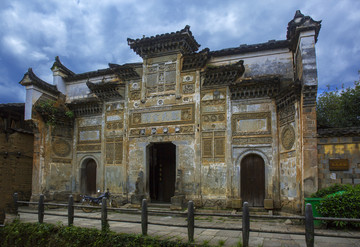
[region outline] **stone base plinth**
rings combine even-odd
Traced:
[[[185,196],[183,195],[179,195],[171,197],[171,204],[170,209],[175,210],[182,210],[184,208],[185,204]]]

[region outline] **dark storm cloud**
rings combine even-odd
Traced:
[[[73,71],[79,73],[107,67],[107,62],[123,64],[142,60],[130,50],[126,42],[126,38],[140,38],[144,35],[148,36],[180,30],[186,25],[190,25],[194,36],[201,45],[201,49],[208,47],[212,50],[238,46],[243,43],[250,44],[265,42],[272,39],[286,39],[286,29],[296,10],[300,8],[305,15],[309,15],[315,20],[323,20],[317,47],[317,57],[320,91],[327,85],[350,85],[358,78],[357,71],[360,67],[359,44],[360,32],[356,31],[360,25],[360,17],[358,13],[360,2],[347,0],[339,1],[332,0],[312,1],[280,1],[276,0],[262,1],[258,0],[248,1],[226,0],[219,1],[161,0],[157,1],[107,0],[101,1],[93,0],[81,1],[77,0],[57,1],[53,0],[46,1],[4,0],[0,4],[0,102],[25,102],[25,89],[17,84],[29,67],[33,67],[34,72],[43,79],[51,83],[52,77],[50,69],[55,56],[59,55],[62,62]]]

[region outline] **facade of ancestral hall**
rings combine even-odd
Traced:
[[[317,73],[315,47],[321,24],[298,11],[288,24],[286,40],[247,45],[215,51],[204,49],[198,52],[199,45],[192,34],[189,25],[177,32],[128,40],[129,47],[142,58],[143,62],[121,65],[109,64],[109,68],[78,74],[66,68],[57,57],[52,67],[54,81],[53,85],[42,81],[29,69],[20,83],[26,87],[26,119],[32,119],[37,129],[35,133],[33,181],[33,199],[43,192],[51,200],[70,194],[91,193],[108,188],[125,202],[139,203],[142,198],[147,198],[153,202],[169,202],[175,209],[188,200],[192,200],[199,206],[210,206],[239,208],[245,200],[252,206],[301,211],[303,198],[318,189],[318,183],[315,104],[317,91]]]

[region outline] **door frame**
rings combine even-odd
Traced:
[[[173,197],[175,194],[175,188],[177,176],[178,160],[178,147],[174,142],[170,141],[157,142],[155,141],[156,142],[151,142],[146,145],[146,150],[145,148],[146,153],[145,158],[146,156],[146,161],[145,159],[146,165],[146,178],[145,191],[150,202],[151,202],[150,185],[150,173],[151,175],[150,168],[150,161],[151,151],[150,149],[156,144],[170,144],[174,145],[174,160],[175,162],[174,167],[175,171],[174,184],[174,193]]]
[[[238,189],[239,187],[237,195],[241,200],[241,163],[244,158],[248,155],[250,154],[254,154],[258,155],[262,158],[264,162],[265,176],[265,199],[274,198],[273,189],[275,181],[275,173],[273,177],[272,174],[272,169],[273,169],[270,163],[270,161],[266,154],[260,150],[256,149],[246,149],[246,150],[239,154],[239,155],[236,162],[235,163],[234,171],[236,174],[234,176],[238,178],[236,184],[233,185],[237,187]],[[269,183],[270,179],[274,179],[273,183]]]
[[[241,171],[240,174],[241,181],[240,182],[240,191],[242,200],[249,202],[249,206],[260,207],[264,207],[265,191],[265,163],[261,156],[256,154],[252,153],[245,155],[240,164]],[[251,182],[250,178],[255,178],[254,183],[253,182],[254,187],[251,186],[252,182]],[[246,190],[241,186],[246,185]],[[256,172],[252,175],[251,172]],[[242,198],[246,196],[247,199]],[[252,192],[250,194],[247,192]]]

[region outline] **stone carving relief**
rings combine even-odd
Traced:
[[[147,70],[148,74],[147,73],[146,91],[148,94],[152,94],[160,92],[164,92],[173,91],[175,90],[176,76],[176,63],[161,63],[159,64],[155,64],[148,66]]]
[[[285,126],[283,125],[287,124],[291,122],[294,122],[295,118],[295,105],[293,104],[291,104],[279,110],[279,116],[280,126]]]
[[[194,76],[190,75],[186,75],[184,76],[183,77],[183,82],[192,82],[194,78]]]
[[[130,100],[140,100],[141,96],[141,95],[140,91],[134,91],[130,93]]]
[[[225,113],[218,113],[216,114],[203,114],[203,121],[206,122],[221,122],[225,120]]]
[[[70,155],[71,151],[71,145],[69,141],[63,139],[57,138],[52,140],[52,148],[53,152],[56,156],[63,157],[67,157]]]
[[[281,134],[281,141],[282,145],[286,151],[292,149],[293,146],[295,141],[295,132],[293,127],[291,126],[293,125],[288,124],[282,129]]]
[[[195,92],[195,85],[193,84],[186,84],[184,85],[183,86],[183,94],[191,94]]]
[[[111,122],[106,124],[106,129],[110,131],[111,130],[122,129],[123,127],[123,122],[121,121],[117,121],[119,122]]]
[[[180,133],[194,133],[194,127],[193,125],[189,125],[187,126],[181,126],[180,129]]]

